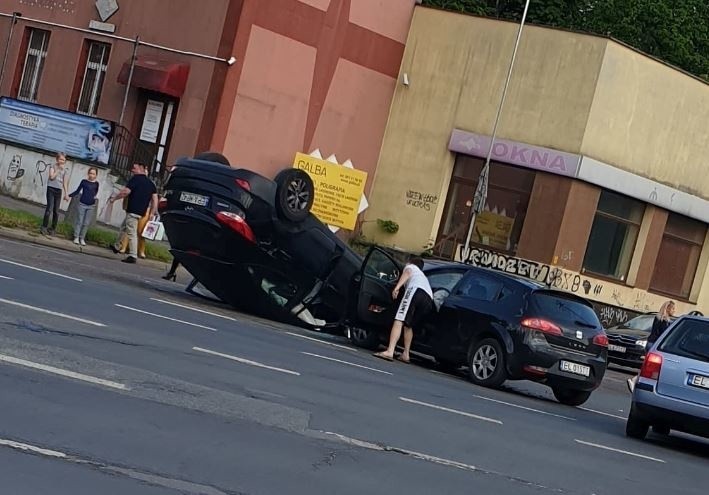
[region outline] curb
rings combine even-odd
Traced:
[[[47,237],[38,233],[4,227],[0,227],[0,237],[9,239],[62,250],[77,253],[118,261],[120,258],[114,254],[107,248],[89,245],[85,246],[78,246],[66,239],[51,237]],[[139,259],[138,264],[150,266],[164,270],[170,263],[161,261],[146,259]]]

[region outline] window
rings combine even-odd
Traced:
[[[86,56],[86,60],[80,94],[76,110],[77,113],[88,115],[96,115],[98,108],[107,68],[110,51],[110,45],[93,41],[89,41]]]
[[[483,301],[495,301],[502,287],[502,283],[498,280],[491,277],[486,276],[474,271],[470,271],[466,277],[461,283],[459,287],[456,291],[456,294],[471,299]]]
[[[709,325],[704,321],[686,319],[677,324],[668,331],[666,339],[662,342],[659,348],[660,351],[705,362],[709,362]]]
[[[48,31],[32,28],[28,28],[28,43],[17,98],[24,101],[36,102],[38,90],[43,70],[48,47],[50,33]]]
[[[457,284],[462,278],[465,273],[464,271],[443,271],[439,272],[436,272],[427,276],[430,285],[434,291],[438,289],[444,289],[450,293]]]
[[[625,280],[631,261],[644,211],[644,204],[640,202],[615,193],[603,190],[600,196],[585,255],[583,266],[584,271],[621,280]]]
[[[649,289],[682,298],[688,298],[690,294],[707,231],[706,224],[677,214],[671,213],[668,217]]]

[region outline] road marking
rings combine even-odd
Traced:
[[[185,305],[170,301],[156,298],[151,298],[152,301],[154,301],[182,308],[201,313],[206,314],[217,317],[232,321],[238,321],[237,319],[224,315],[197,308],[191,306]]]
[[[14,280],[14,278],[1,275],[0,274],[0,279],[9,280]]]
[[[45,449],[31,445],[4,439],[0,439],[0,446],[5,446],[13,449],[20,450],[26,452],[30,452],[38,454],[49,457],[60,458],[65,458],[68,456],[61,452]]]
[[[191,348],[196,351],[216,356],[235,361],[240,363],[288,374],[298,376],[300,376],[300,373],[293,371],[285,369],[275,367],[267,365],[254,361],[230,355],[217,352],[202,348],[196,347]]]
[[[470,413],[440,406],[403,397],[399,397],[400,400],[409,403],[423,406],[443,411],[452,413],[471,418],[489,422],[502,425],[504,423],[499,420],[477,415]]]
[[[605,450],[628,455],[635,457],[641,458],[652,461],[662,463],[666,463],[666,461],[659,459],[636,453],[618,449],[598,444],[587,442],[577,439],[574,441],[580,444],[589,446]]]
[[[3,259],[0,259],[0,262],[32,270],[44,273],[63,278],[79,282],[83,282],[83,280],[81,279],[46,270],[42,269],[36,267],[15,262]]]
[[[316,342],[323,344],[350,351],[351,352],[357,352],[357,350],[346,346],[334,343],[329,342],[315,338],[306,336],[291,332],[285,332],[286,334],[297,337],[303,339]]]
[[[388,375],[392,375],[392,373],[374,368],[353,363],[333,358],[307,352],[302,352],[302,354],[322,359],[336,362],[347,365],[364,369]]]
[[[163,319],[180,323],[187,325],[196,327],[212,331],[217,333],[217,329],[210,327],[177,319],[158,314],[153,313],[135,308],[119,304],[115,304],[115,306],[124,309],[144,314]]]
[[[96,384],[120,390],[129,390],[129,388],[122,384],[70,371],[17,358],[0,354],[0,361],[33,369],[44,371],[58,375],[71,378],[78,380]]]
[[[477,395],[473,395],[473,397],[484,400],[508,406],[540,414],[564,419],[572,421],[576,421],[575,418],[565,416],[536,409],[512,403],[506,402],[499,400]]]
[[[64,318],[94,326],[101,327],[105,327],[106,325],[101,323],[57,312],[38,307],[25,304],[15,301],[0,298],[0,303],[3,303],[23,308],[50,315]]]
[[[626,417],[616,415],[604,412],[578,406],[577,408],[585,411],[597,414],[614,418],[619,419],[625,421]]]

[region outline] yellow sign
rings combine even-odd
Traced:
[[[504,250],[509,250],[508,242],[515,219],[501,215],[495,214],[489,211],[485,211],[476,216],[475,226],[475,230],[479,243],[499,249]]]
[[[350,230],[354,229],[358,215],[360,202],[363,194],[367,176],[366,172],[352,169],[301,153],[297,153],[294,162],[293,167],[307,172],[314,182],[315,192],[314,202],[311,210],[314,215],[325,224]]]

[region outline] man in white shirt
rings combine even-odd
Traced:
[[[403,326],[404,338],[404,350],[398,359],[403,362],[408,363],[410,359],[410,349],[413,338],[413,332],[420,324],[433,307],[432,291],[429,282],[422,270],[424,263],[420,257],[411,257],[392,292],[392,296],[396,301],[401,288],[405,286],[405,291],[396,313],[390,333],[389,344],[386,350],[373,355],[389,361],[393,360],[396,346],[401,336]]]

